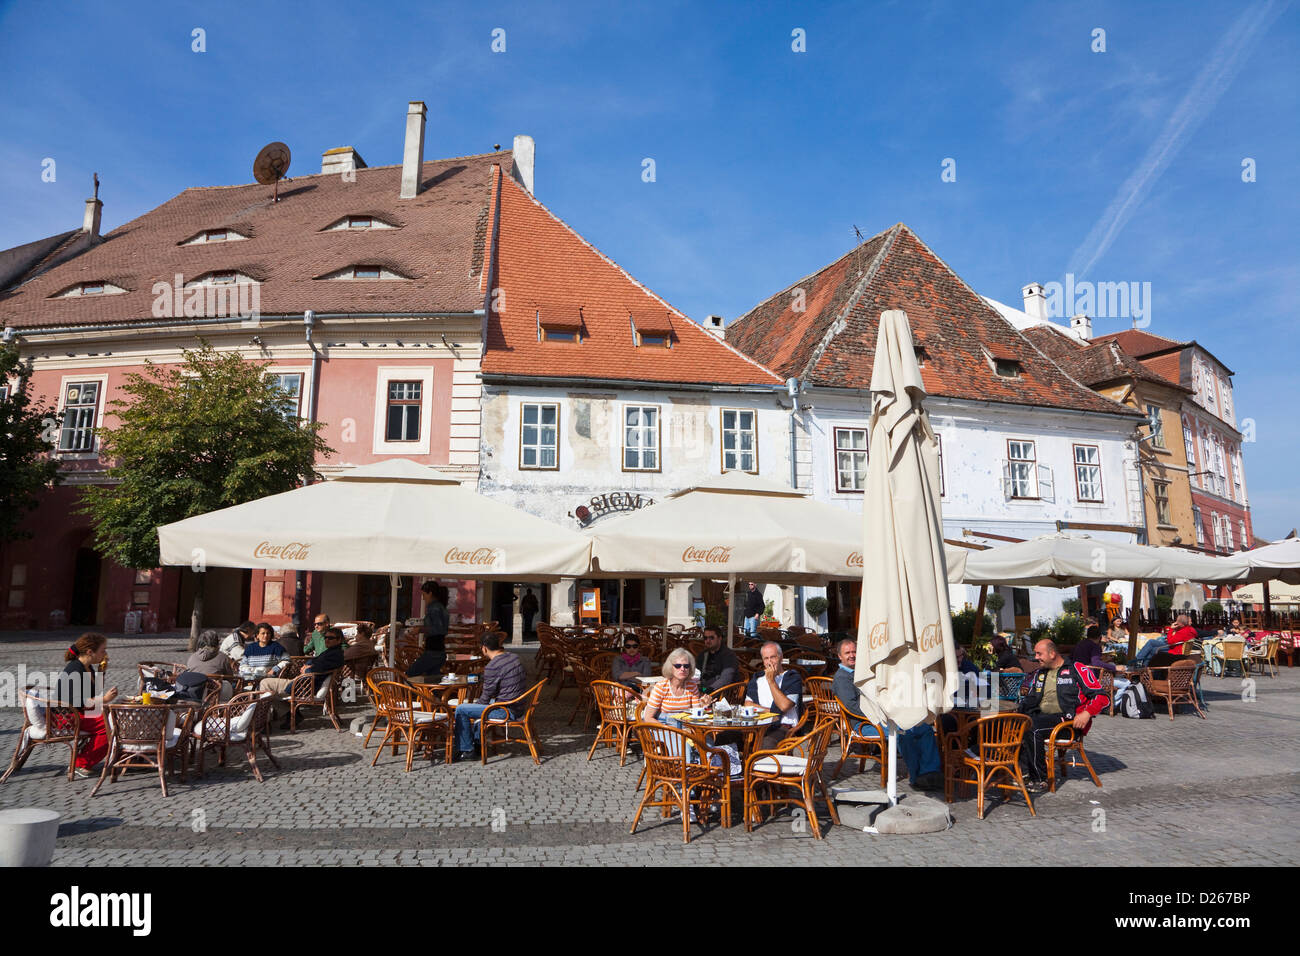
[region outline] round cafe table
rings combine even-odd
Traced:
[[[695,718],[686,712],[664,715],[679,722],[682,729],[693,737],[700,747],[709,746],[709,740],[720,733],[739,732],[742,736],[740,749],[742,760],[752,754],[765,732],[781,719],[775,714],[765,718],[757,718],[751,723],[738,724],[731,718],[722,723],[711,711],[702,718]]]

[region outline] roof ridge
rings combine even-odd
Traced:
[[[861,249],[866,243],[881,237],[885,237],[879,249],[851,292],[839,314],[830,324],[822,339],[813,349],[800,377],[801,381],[807,378],[809,371],[814,369],[835,337],[847,327],[846,318],[860,300],[870,282],[874,280],[879,271],[880,266],[892,248],[900,230],[907,230],[906,225],[899,221],[893,226],[858,244],[854,251]]]
[[[1184,347],[1194,343],[1176,340],[1154,333],[1149,332],[1144,329],[1134,328],[1129,329],[1123,329],[1096,337],[1097,340],[1108,339],[1112,339],[1120,335],[1132,332],[1136,333],[1168,343],[1170,345]]]
[[[783,380],[771,369],[710,333],[682,311],[674,306],[634,277],[621,266],[598,249],[575,229],[511,177],[503,176],[501,182],[509,184],[546,214],[594,254],[616,270],[621,275],[648,296],[661,304],[672,314],[682,318],[697,333],[707,337],[710,342],[723,347],[746,362],[771,376],[777,384]]]
[[[508,156],[513,159],[513,150],[502,150],[486,153],[455,157],[448,157],[422,160],[422,167],[434,163],[452,162],[456,161]],[[251,186],[266,185],[255,182],[249,183],[217,184],[204,186],[190,186],[175,195],[181,195],[188,191],[249,188]],[[292,177],[287,177],[281,182],[292,182],[322,176],[337,176],[341,174],[341,169],[325,172],[305,173]],[[350,171],[357,173],[392,169],[404,167],[404,162],[384,165],[359,167]]]

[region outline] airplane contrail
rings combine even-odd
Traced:
[[[1268,0],[1249,8],[1233,23],[1139,164],[1124,182],[1103,213],[1071,258],[1068,271],[1081,280],[1102,256],[1132,216],[1149,190],[1172,161],[1189,137],[1214,107],[1229,87],[1255,43],[1291,3]]]

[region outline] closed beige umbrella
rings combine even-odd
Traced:
[[[872,409],[869,440],[869,463],[864,504],[863,594],[855,681],[861,688],[867,717],[889,721],[889,798],[896,803],[896,740],[898,728],[907,729],[950,709],[958,678],[952,634],[940,498],[939,447],[922,404],[925,394],[906,314],[900,310],[882,312],[871,384]]]

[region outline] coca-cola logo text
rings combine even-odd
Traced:
[[[858,552],[853,552],[846,558],[846,566],[859,568],[863,567],[863,555]]]
[[[708,548],[701,548],[687,547],[682,554],[682,562],[687,563],[696,563],[719,564],[730,561],[733,547],[729,546],[713,546]]]
[[[887,642],[887,626],[885,622],[880,622],[871,629],[868,641],[868,645],[869,651],[876,651],[885,647]]]
[[[303,561],[307,559],[310,546],[308,543],[292,542],[281,545],[273,545],[267,541],[262,541],[256,547],[253,554],[255,559],[267,559],[287,561]]]
[[[925,627],[919,636],[918,645],[919,650],[924,653],[939,647],[940,643],[940,628],[938,622]]]
[[[449,564],[467,564],[473,566],[490,566],[495,564],[498,560],[500,553],[499,549],[486,547],[469,550],[459,550],[453,547],[446,552],[444,561]]]

